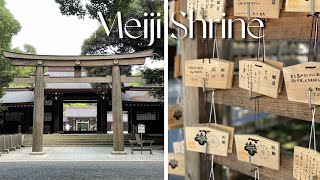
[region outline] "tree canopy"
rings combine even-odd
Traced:
[[[54,1],[60,5],[60,10],[63,15],[71,16],[72,15],[77,16],[82,20],[86,15],[93,19],[98,19],[97,11],[102,13],[108,25],[112,25],[114,19],[117,12],[121,12],[123,20],[124,21],[134,18],[142,22],[146,18],[150,21],[151,17],[145,17],[144,13],[160,13],[163,15],[163,0],[112,0],[108,1],[102,0],[87,0],[86,3],[81,3],[81,0],[56,0]],[[82,55],[94,55],[120,53],[129,53],[151,49],[154,50],[153,60],[163,60],[164,54],[164,46],[163,36],[164,26],[162,21],[161,26],[161,30],[162,38],[158,39],[157,40],[155,32],[155,42],[152,46],[148,46],[150,40],[145,38],[133,39],[126,36],[123,39],[119,38],[117,23],[116,22],[109,36],[106,33],[102,26],[97,29],[89,38],[85,40],[82,46]],[[151,83],[158,85],[163,83],[163,69],[150,69],[146,68],[141,71],[146,83]],[[102,76],[111,75],[111,67],[100,68],[87,68],[88,74],[90,76]],[[131,75],[131,67],[125,66],[121,68],[121,74],[126,75]],[[143,29],[133,28],[128,29],[130,34],[138,34],[143,33]],[[163,91],[159,92],[150,92],[151,95],[157,98],[163,98]],[[158,82],[150,79],[154,72],[154,75],[161,75],[162,70],[162,79],[157,77]],[[93,84],[93,87],[98,89],[110,85],[102,84]]]
[[[8,86],[9,84],[12,80],[14,73],[12,72],[12,68],[10,63],[9,60],[8,60],[3,57],[2,50],[10,50],[11,48],[12,37],[15,35],[20,31],[21,27],[19,23],[5,6],[5,2],[4,0],[0,0],[0,52],[1,50],[0,57],[0,98],[3,97],[3,88]],[[4,107],[0,107],[0,111],[4,111]]]

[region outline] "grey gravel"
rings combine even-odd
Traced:
[[[128,180],[160,180],[164,179],[164,175],[163,162],[156,161],[152,162],[140,162],[117,161],[95,162],[74,162],[70,161],[66,162],[56,162],[52,161],[50,162],[10,162],[0,163],[0,179],[3,180]]]

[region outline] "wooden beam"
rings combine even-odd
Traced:
[[[81,68],[82,70],[81,66],[75,66],[74,69],[74,77],[81,77]]]
[[[312,24],[312,17],[307,17],[307,13],[284,12],[284,7],[281,11],[279,19],[268,19],[264,26],[266,26],[265,31],[265,39],[268,40],[308,40],[310,37],[310,31]],[[242,30],[240,21],[235,21],[233,24],[233,40],[243,40],[241,36],[241,32]],[[242,17],[235,17],[233,8],[227,8],[226,13],[227,14],[226,19],[234,19],[239,18],[245,20],[248,25],[248,18]],[[221,32],[221,24],[218,24],[217,35],[218,39],[222,37]],[[255,35],[258,35],[258,28],[250,28]],[[227,37],[228,26],[226,22],[226,35]],[[247,34],[246,32],[246,36],[250,36]]]
[[[77,66],[77,60],[72,61],[52,60],[42,60],[41,65],[45,67],[70,67]],[[114,65],[114,60],[94,60],[96,61],[88,60],[83,60],[79,62],[82,67],[93,67],[110,66]],[[33,67],[38,65],[38,60],[30,60],[18,59],[10,58],[11,60],[11,64],[14,66],[26,66]],[[125,65],[143,65],[145,62],[145,58],[133,58],[131,59],[122,59],[118,60],[118,65],[124,66]]]
[[[48,55],[38,55],[26,54],[11,52],[7,51],[3,51],[4,57],[8,58],[9,59],[18,59],[35,61],[42,60],[65,61],[78,61],[76,60],[83,61],[89,61],[93,62],[99,60],[112,60],[112,61],[116,59],[119,60],[129,59],[144,58],[151,57],[153,53],[153,50],[146,50],[148,51],[144,51],[126,54],[105,55],[96,55],[76,56],[68,56]]]
[[[112,76],[102,77],[53,77],[45,76],[44,79],[44,83],[111,83],[112,81]],[[122,77],[121,75],[121,82],[127,83],[140,82],[143,80],[142,77],[128,76],[123,75]],[[14,82],[17,83],[33,83],[35,82],[35,78],[36,77],[32,76],[28,78],[14,78]]]
[[[312,120],[312,115],[311,111],[308,106],[308,104],[296,102],[292,102],[287,99],[286,91],[284,87],[277,100],[274,98],[263,96],[259,99],[259,106],[260,112],[263,112],[283,116],[288,117],[310,121]],[[249,91],[239,88],[239,79],[238,75],[234,75],[233,88],[226,90],[215,90],[215,102],[218,104],[223,104],[229,106],[238,107],[250,110],[254,110],[255,106],[255,100],[249,100]],[[315,121],[320,123],[320,113],[316,113]],[[207,100],[209,102],[211,102],[211,93],[208,93]]]
[[[285,152],[281,152],[280,166],[280,170],[274,170],[269,168],[265,168],[263,167],[259,168],[260,176],[261,179],[275,179],[290,180],[294,179],[293,176],[293,156],[291,153]],[[250,176],[254,177],[254,172],[249,172],[249,170],[248,163],[240,161],[238,161],[236,150],[234,146],[233,152],[226,157],[219,156],[215,156],[214,158],[214,162],[221,165],[229,167],[231,169],[247,175]],[[201,158],[202,162],[205,162],[205,155],[203,154],[202,153]],[[207,162],[208,167],[210,167],[210,163],[208,162]],[[252,165],[252,168],[257,167],[254,165]]]

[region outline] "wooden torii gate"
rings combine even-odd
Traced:
[[[141,81],[141,77],[128,77],[120,75],[120,66],[131,65],[143,65],[146,58],[152,56],[153,50],[145,51],[128,54],[114,55],[81,56],[63,56],[41,55],[35,55],[15,53],[6,51],[3,51],[4,57],[10,59],[13,66],[23,66],[36,67],[36,73],[35,77],[23,78],[15,78],[14,82],[21,83],[35,83],[34,92],[33,132],[33,142],[31,155],[42,155],[46,152],[43,151],[44,101],[44,83],[112,83],[112,104],[113,126],[113,154],[127,154],[124,150],[123,123],[123,117],[121,89],[121,82],[136,82]],[[104,67],[106,66],[112,66],[112,77],[108,76],[106,77],[81,77],[81,67]],[[44,67],[74,67],[74,77],[50,77],[44,76]]]

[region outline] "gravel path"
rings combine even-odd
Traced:
[[[163,162],[135,162],[119,161],[97,162],[74,162],[70,161],[68,162],[8,162],[0,163],[0,179],[3,180],[110,180],[126,180],[124,179],[133,180],[160,180],[164,179],[163,172]]]

